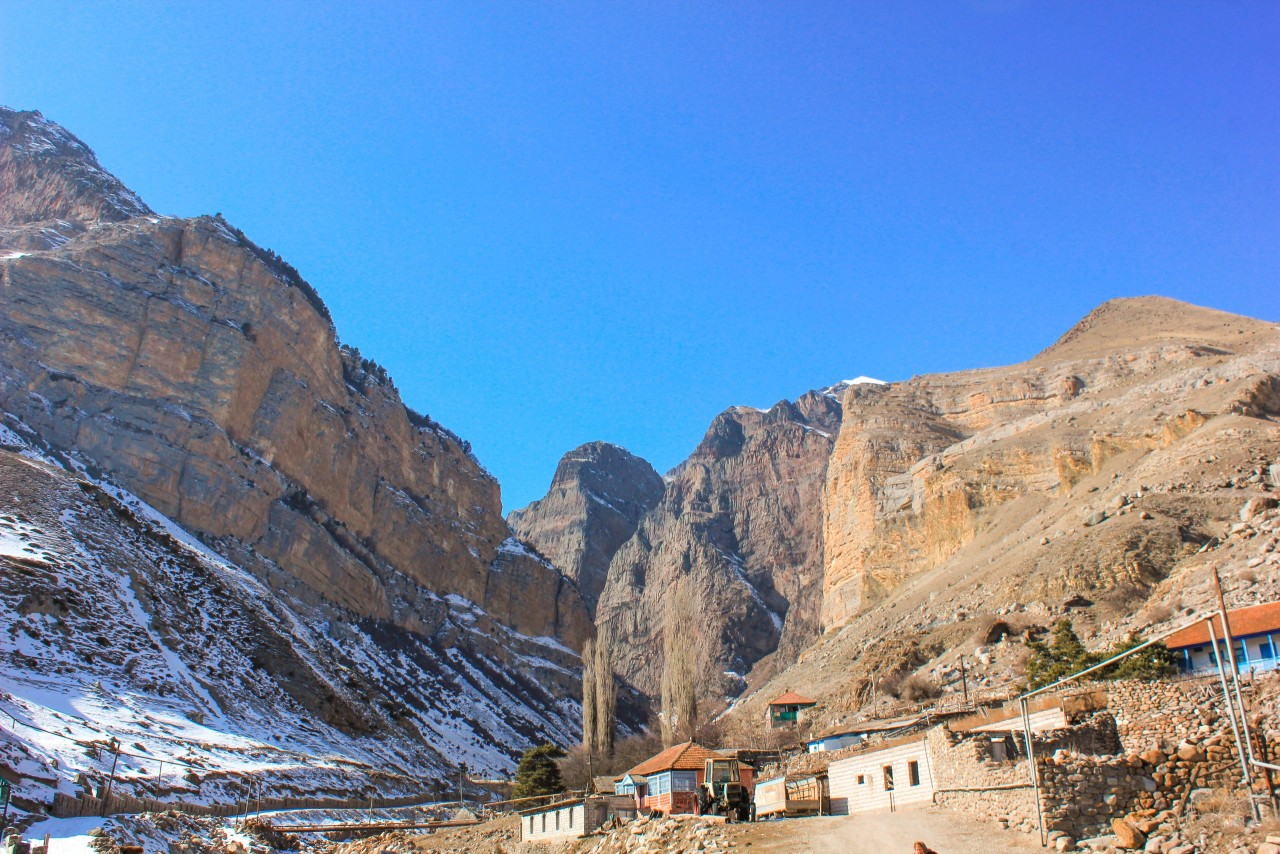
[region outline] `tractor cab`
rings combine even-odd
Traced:
[[[737,760],[710,759],[706,761],[705,780],[712,783],[740,783],[740,778]]]
[[[700,795],[700,809],[704,814],[721,815],[734,815],[740,820],[746,820],[750,817],[751,803],[751,794],[742,783],[737,759],[707,759]]]

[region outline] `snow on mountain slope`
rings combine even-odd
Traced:
[[[0,432],[0,643],[12,652],[0,658],[0,761],[23,776],[14,793],[27,802],[48,802],[54,790],[70,793],[104,780],[112,757],[105,745],[113,736],[123,744],[117,791],[209,802],[227,802],[243,794],[248,774],[279,795],[403,794],[421,791],[459,760],[488,775],[510,772],[520,747],[546,738],[567,744],[576,738],[577,704],[545,686],[574,674],[577,656],[553,639],[527,637],[494,622],[479,607],[456,595],[439,602],[448,613],[442,631],[427,639],[384,622],[355,618],[332,605],[307,605],[278,592],[208,548],[129,493],[92,478],[65,456],[55,461],[18,435],[28,432],[10,418],[13,429]]]

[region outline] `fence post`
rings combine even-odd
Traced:
[[[101,816],[105,817],[107,813],[120,751],[120,744],[118,740],[113,737],[111,741],[111,745],[113,750],[113,762],[106,789],[104,794],[102,807]]]

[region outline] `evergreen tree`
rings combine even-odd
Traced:
[[[565,753],[554,744],[545,743],[525,751],[517,768],[512,797],[519,798],[559,793],[564,790],[559,768],[555,760],[564,757]]]
[[[1075,634],[1071,621],[1062,618],[1055,625],[1049,642],[1034,640],[1027,642],[1032,655],[1027,664],[1028,685],[1031,690],[1042,687],[1079,672],[1138,646],[1142,641],[1134,635],[1106,651],[1090,652]],[[1092,674],[1095,679],[1136,679],[1149,681],[1177,673],[1177,658],[1164,644],[1156,643],[1131,656]]]

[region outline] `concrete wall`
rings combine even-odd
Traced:
[[[521,842],[537,842],[580,837],[586,832],[585,826],[587,822],[587,805],[581,802],[556,809],[551,809],[521,817]]]
[[[829,768],[832,814],[850,814],[894,809],[932,801],[934,786],[925,737],[872,751],[832,763]],[[911,763],[915,763],[918,774],[918,783],[913,786],[910,773]],[[886,786],[886,766],[892,769],[892,789]]]

